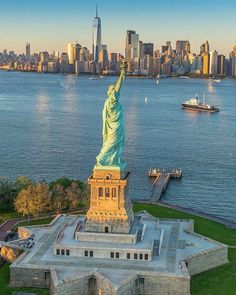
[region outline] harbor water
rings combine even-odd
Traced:
[[[125,114],[126,134],[124,157],[127,161],[128,168],[132,171],[130,185],[130,196],[134,199],[148,197],[152,183],[147,174],[150,168],[181,168],[183,172],[183,179],[171,181],[162,201],[198,210],[236,221],[236,80],[226,79],[219,83],[209,79],[161,79],[158,85],[155,79],[135,78],[126,78],[121,93],[121,100]],[[85,180],[91,173],[102,144],[102,110],[108,86],[116,81],[116,77],[108,77],[91,80],[86,76],[8,72],[0,72],[0,176],[14,179],[19,175],[26,175],[37,181],[44,179],[50,181],[63,176]],[[220,113],[205,113],[181,110],[180,103],[194,96],[197,91],[200,97],[204,91],[206,102],[220,108]]]

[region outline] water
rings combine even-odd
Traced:
[[[149,195],[151,183],[147,175],[149,168],[183,168],[184,175],[181,181],[172,181],[163,197],[164,201],[203,211],[236,221],[236,80],[224,80],[220,83],[216,83],[210,80],[190,79],[161,79],[158,85],[154,79],[126,79],[122,92],[121,98],[125,112],[126,122],[126,146],[124,155],[132,172],[130,187],[130,193],[131,197],[141,198]],[[108,85],[115,82],[116,77],[111,77],[95,80],[89,80],[87,76],[80,77],[59,75],[24,73],[14,73],[0,72],[0,175],[14,179],[19,175],[26,175],[35,180],[45,179],[49,181],[64,176],[85,179],[90,175],[102,143],[102,122],[101,113]],[[181,102],[195,95],[196,91],[200,94],[205,91],[207,102],[217,105],[220,109],[221,113],[211,114],[185,111],[180,108]]]

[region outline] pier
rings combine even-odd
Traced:
[[[163,193],[165,192],[167,187],[169,183],[172,178],[179,179],[183,178],[182,177],[182,170],[180,169],[167,170],[163,169],[150,169],[149,172],[149,177],[155,177],[155,180],[150,193],[149,195],[148,202],[155,202],[153,203],[160,201]]]

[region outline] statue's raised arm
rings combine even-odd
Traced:
[[[125,79],[125,75],[127,67],[127,61],[123,59],[120,62],[120,75],[118,80],[115,86],[115,90],[116,92],[120,92],[120,91],[122,84],[123,80]]]

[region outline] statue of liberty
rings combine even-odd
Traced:
[[[125,169],[125,162],[121,158],[122,152],[124,145],[125,136],[124,123],[124,117],[123,113],[122,106],[119,100],[120,98],[120,90],[124,79],[127,66],[127,62],[123,59],[120,64],[120,75],[116,85],[110,85],[107,93],[108,97],[105,102],[103,110],[103,145],[99,155],[97,157],[97,162],[96,167],[106,166],[123,169]]]

